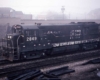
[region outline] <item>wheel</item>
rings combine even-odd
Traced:
[[[21,53],[20,56],[20,60],[25,60],[26,58],[26,57],[25,53]]]

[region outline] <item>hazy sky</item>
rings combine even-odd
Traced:
[[[92,10],[98,8],[100,8],[100,0],[0,0],[0,7],[10,7],[16,10],[23,11],[25,13],[37,14],[44,11],[56,11],[60,13],[61,11],[61,7],[64,6],[65,6],[65,13],[87,13]]]

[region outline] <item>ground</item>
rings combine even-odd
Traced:
[[[50,67],[42,69],[42,71],[45,71],[43,72],[54,69],[58,67],[67,66],[69,66],[70,69],[74,69],[75,71],[75,73],[67,74],[63,75],[58,78],[61,78],[63,80],[100,80],[100,77],[97,76],[97,72],[98,72],[100,68],[100,64],[93,64],[81,65],[84,63],[88,61],[89,60],[85,60],[76,62],[68,63],[61,65],[53,67]]]
[[[98,64],[92,64],[82,65],[82,64],[87,62],[88,61],[90,60],[88,59],[86,60],[78,61],[76,62],[64,63],[54,66],[53,65],[48,67],[45,67],[41,68],[41,71],[45,72],[46,71],[58,68],[66,66],[69,66],[69,69],[73,69],[76,71],[74,73],[66,74],[60,76],[58,77],[62,80],[100,80],[100,77],[97,76],[97,74],[100,70],[100,63]],[[7,80],[6,77],[4,77],[0,79],[1,80]]]

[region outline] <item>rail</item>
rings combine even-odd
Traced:
[[[4,66],[0,66],[0,75],[9,74],[12,72],[18,71],[30,68],[36,69],[37,68],[42,68],[48,66],[52,66],[60,64],[64,63],[62,64],[67,63],[73,61],[77,61],[81,60],[86,59],[97,57],[100,57],[100,50],[94,50],[96,51],[92,51],[84,52],[80,53],[71,55],[66,55],[58,57],[56,57],[45,59],[33,61],[21,63],[13,64],[6,65]]]

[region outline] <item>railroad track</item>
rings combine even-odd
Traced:
[[[0,63],[0,65],[9,64],[12,62],[5,60],[1,60]]]
[[[58,54],[58,55],[51,55],[50,57],[43,57],[38,59],[20,60],[20,61],[14,61],[14,62],[12,62],[4,59],[3,60],[0,60],[0,66],[2,66],[2,65],[5,66],[5,65],[18,64],[18,63],[24,63],[25,62],[26,63],[26,62],[37,61],[37,60],[52,59],[52,58],[59,58],[59,57],[63,57],[63,56],[71,56],[71,55],[75,55],[75,54],[77,55],[82,52],[79,52],[77,53],[75,52],[73,53],[73,52],[71,54],[68,54],[67,55],[64,53],[62,55],[61,54]],[[97,50],[92,50],[92,51],[97,51]],[[86,51],[82,53],[84,53],[89,51]],[[99,50],[98,51],[99,51]],[[90,51],[91,52],[91,51]]]
[[[93,50],[95,51],[90,51],[78,53],[70,55],[66,55],[55,57],[42,59],[40,60],[31,61],[19,63],[14,64],[13,62],[13,64],[9,64],[4,66],[0,66],[0,76],[6,74],[7,74],[18,71],[26,69],[32,68],[36,69],[34,68],[42,68],[48,66],[52,66],[64,63],[68,63],[72,61],[76,61],[81,60],[88,58],[100,57],[100,50]]]
[[[69,61],[73,61],[74,59],[71,60],[70,56],[71,57],[72,57],[76,58],[74,56],[80,56],[78,58],[79,60],[81,53],[82,55],[86,54],[87,55],[86,58],[88,55],[87,54],[88,52],[90,55],[89,56],[91,56],[96,55],[98,54],[93,54],[91,55],[90,53],[99,52],[100,50],[91,50],[93,51],[89,51],[80,53],[71,54],[69,55],[65,55],[54,57],[50,57],[46,58],[42,59],[44,58],[38,59],[29,60],[19,61],[12,62],[5,60],[1,60],[0,63],[1,67],[0,68],[3,66],[1,65],[5,66],[6,65],[10,66],[12,64],[14,66],[13,64],[15,64],[15,66],[21,64],[19,63],[24,64],[25,64],[33,62],[43,61],[53,59],[58,59],[62,58],[64,60],[63,58],[66,58],[66,56],[68,60],[67,61],[69,60]],[[78,59],[76,59],[76,60],[77,60]]]

